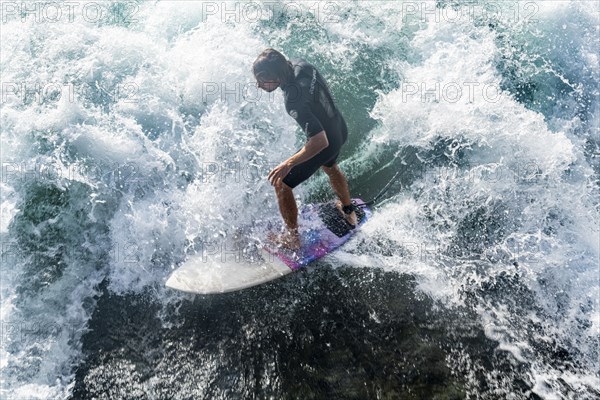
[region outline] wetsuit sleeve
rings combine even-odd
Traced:
[[[307,104],[303,104],[289,110],[289,115],[297,121],[301,128],[308,138],[314,136],[324,130],[321,123],[310,109]]]

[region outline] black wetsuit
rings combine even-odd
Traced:
[[[296,120],[308,138],[312,137],[324,130],[328,140],[329,146],[310,159],[293,167],[289,173],[282,181],[292,189],[293,188],[313,175],[321,166],[332,167],[336,162],[341,146],[345,143],[348,133],[346,124],[341,114],[336,107],[326,82],[314,66],[301,59],[290,60],[294,70],[294,79],[281,87],[284,93],[286,112]]]

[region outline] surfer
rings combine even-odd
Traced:
[[[268,175],[268,179],[275,189],[281,215],[288,230],[274,240],[283,246],[292,249],[299,249],[300,239],[298,231],[298,210],[292,190],[311,176],[320,168],[328,175],[333,190],[339,199],[335,204],[341,214],[352,227],[356,226],[357,218],[350,196],[346,178],[336,163],[341,147],[346,142],[348,131],[344,119],[335,105],[327,84],[317,69],[302,59],[287,60],[280,52],[270,48],[263,51],[253,63],[253,72],[258,87],[268,92],[281,88],[283,92],[286,110],[290,116],[296,120],[306,135],[307,140],[303,148],[273,169]]]

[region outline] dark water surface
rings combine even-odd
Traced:
[[[465,397],[465,371],[449,368],[447,360],[458,356],[452,353],[459,347],[481,362],[493,357],[494,343],[486,339],[474,316],[444,311],[431,300],[415,291],[415,280],[409,276],[366,269],[342,268],[335,270],[323,264],[268,284],[241,292],[183,300],[162,313],[173,327],[165,327],[155,315],[160,314],[160,304],[153,303],[149,295],[117,296],[103,293],[88,327],[92,330],[83,337],[85,361],[78,369],[73,398],[137,398],[228,399],[238,398],[341,399],[393,398],[404,399],[457,399]]]

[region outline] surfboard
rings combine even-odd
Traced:
[[[371,216],[371,211],[361,199],[352,199],[353,203],[357,206],[357,214],[358,224],[354,229],[347,223],[335,206],[334,202],[307,204],[299,209],[299,228],[301,247],[297,250],[291,250],[276,245],[267,239],[270,232],[278,232],[282,225],[279,218],[270,220],[260,221],[250,227],[246,226],[239,229],[230,242],[225,243],[221,246],[209,246],[188,257],[184,263],[172,273],[166,282],[167,287],[191,293],[204,294],[222,293],[240,290],[279,278],[304,267],[338,248],[350,239]]]

